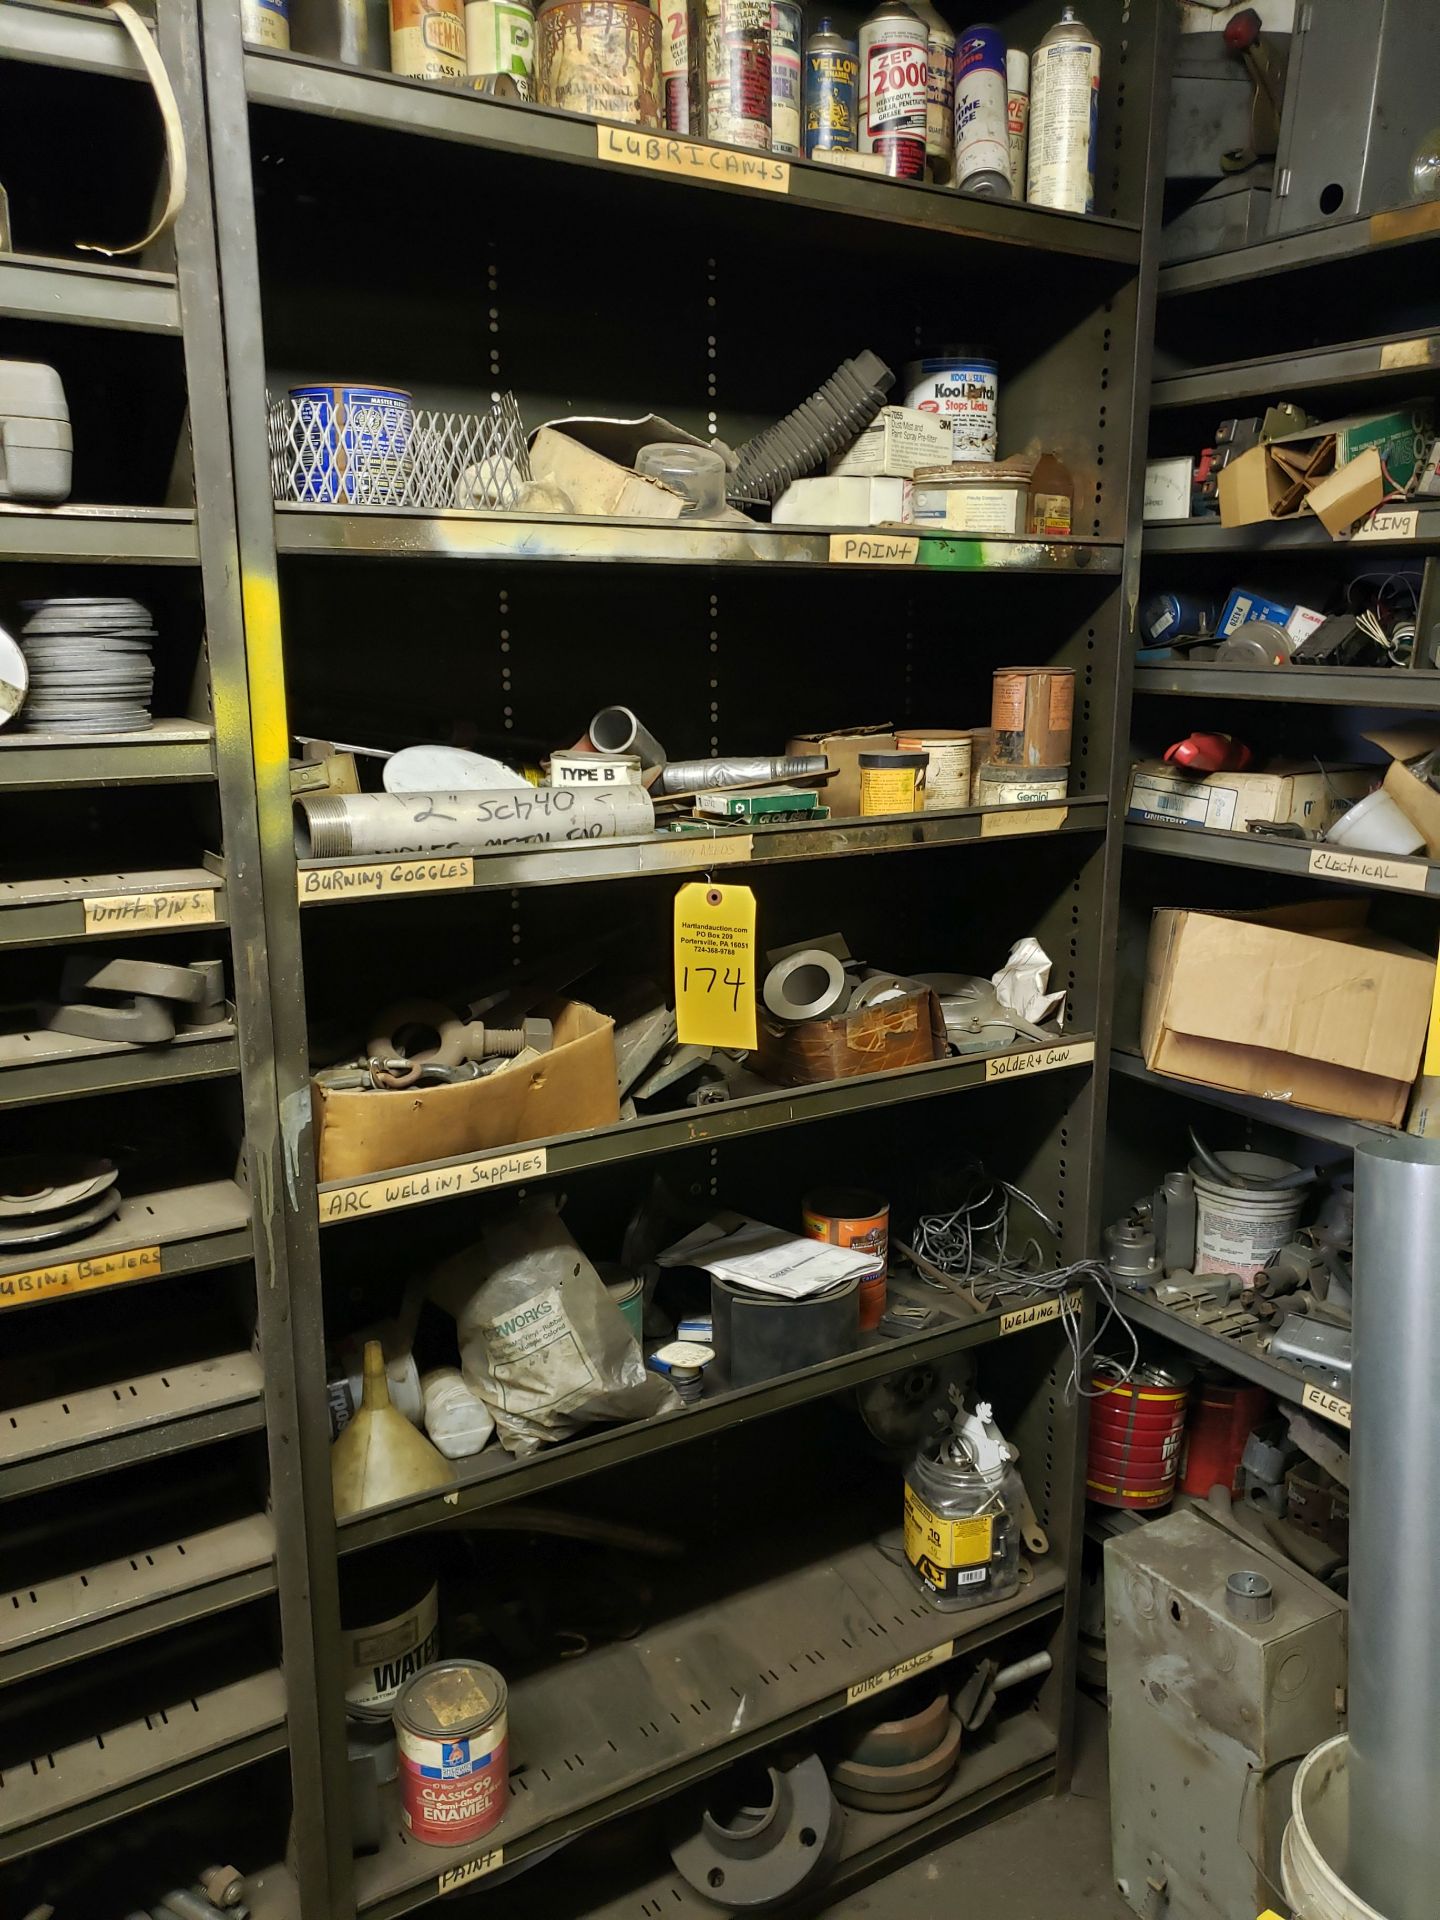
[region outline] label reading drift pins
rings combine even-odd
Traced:
[[[1037,1047],[1024,1052],[995,1056],[986,1060],[985,1082],[1055,1071],[1073,1065],[1093,1062],[1095,1055],[1094,1040],[1084,1040],[1047,1047]]]
[[[684,178],[745,186],[775,193],[789,193],[791,169],[788,162],[757,153],[746,153],[643,131],[602,125],[597,130],[597,152],[599,160],[660,172]]]
[[[214,924],[217,918],[215,889],[205,888],[88,896],[83,901],[85,933],[123,932],[149,928]]]
[[[1063,1313],[1071,1314],[1080,1312],[1083,1304],[1083,1290],[1077,1289],[1062,1296],[1000,1314],[997,1333],[1002,1336],[1025,1330],[1037,1325],[1059,1319]]]
[[[1351,1403],[1339,1396],[1313,1385],[1305,1385],[1302,1396],[1302,1406],[1349,1430],[1352,1426]]]
[[[879,1693],[898,1685],[912,1675],[940,1664],[950,1659],[954,1651],[954,1643],[952,1639],[883,1671],[866,1680],[847,1687],[845,1699],[847,1706],[866,1700]]]

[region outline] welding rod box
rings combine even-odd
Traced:
[[[1250,821],[1278,824],[1296,823],[1315,831],[1325,831],[1344,810],[1346,803],[1363,797],[1376,781],[1376,768],[1326,768],[1278,763],[1264,772],[1186,773],[1161,760],[1139,762],[1132,771],[1126,816],[1130,821],[1242,833]]]
[[[502,1148],[557,1134],[617,1124],[619,1115],[613,1021],[582,1002],[563,1001],[536,1009],[554,1021],[553,1049],[533,1062],[468,1082],[418,1086],[404,1091],[338,1090],[312,1085],[320,1181],[338,1180]]]
[[[1145,1064],[1152,1072],[1365,1121],[1400,1126],[1424,1046],[1435,971],[1434,959],[1365,932],[1365,902],[1324,902],[1253,914],[1158,910],[1149,939],[1141,1022]]]
[[[805,1085],[897,1069],[944,1058],[948,1050],[944,1020],[937,998],[927,989],[841,1015],[794,1023],[779,1023],[762,1014],[758,1024],[758,1046],[753,1065],[764,1078],[785,1085]]]

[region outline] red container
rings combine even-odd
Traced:
[[[1193,1374],[1186,1368],[1165,1369],[1152,1364],[1141,1366],[1131,1380],[1122,1384],[1098,1373],[1093,1380],[1086,1486],[1089,1497],[1101,1505],[1145,1510],[1166,1505],[1173,1498]]]
[[[1215,1485],[1225,1486],[1233,1494],[1241,1492],[1241,1459],[1250,1432],[1268,1416],[1273,1404],[1271,1395],[1264,1389],[1224,1376],[1202,1375],[1192,1405],[1186,1430],[1181,1482],[1182,1491],[1204,1498]]]

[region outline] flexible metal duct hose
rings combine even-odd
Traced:
[[[824,772],[828,764],[824,754],[813,756],[747,756],[729,759],[719,758],[667,763],[654,783],[654,792],[663,795],[683,794],[715,788],[740,786],[751,783],[811,778]]]
[[[296,855],[303,859],[371,855],[469,854],[510,845],[561,845],[653,831],[655,813],[647,790],[637,785],[621,785],[601,791],[549,788],[433,794],[329,794],[300,797],[294,809]]]
[[[848,361],[812,396],[775,425],[755,436],[739,450],[738,463],[728,482],[727,497],[734,503],[773,502],[793,480],[814,470],[828,456],[848,445],[877,415],[896,376],[873,352],[867,351]]]

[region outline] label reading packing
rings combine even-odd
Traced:
[[[1376,508],[1352,536],[1353,542],[1384,541],[1413,538],[1417,534],[1419,519],[1418,508],[1400,509]]]
[[[1351,1428],[1351,1402],[1313,1385],[1305,1385],[1302,1396],[1302,1405],[1308,1410],[1315,1412],[1348,1430]]]
[[[470,857],[431,857],[357,866],[342,866],[299,870],[297,878],[299,901],[342,898],[357,895],[386,895],[470,888],[474,883],[474,860]]]
[[[497,1847],[456,1868],[450,1869],[439,1876],[436,1885],[437,1897],[467,1884],[496,1870],[504,1863],[504,1847]]]
[[[846,1691],[846,1706],[852,1705],[899,1684],[913,1674],[942,1663],[952,1657],[954,1646],[953,1639],[885,1670],[864,1681],[849,1686]]]
[[[987,1083],[994,1080],[1053,1071],[1074,1064],[1093,1062],[1095,1055],[1094,1041],[1086,1040],[1033,1049],[1023,1053],[997,1056],[986,1060],[985,1079]]]
[[[161,1269],[161,1251],[157,1245],[34,1269],[15,1275],[0,1277],[0,1309],[62,1294],[106,1287],[158,1275]]]
[[[828,559],[831,564],[913,564],[917,560],[919,549],[919,536],[844,534],[832,533],[829,537]]]
[[[212,889],[180,889],[144,893],[90,896],[83,900],[85,933],[127,931],[142,928],[213,924],[216,920],[216,892]]]
[[[1383,856],[1351,852],[1321,846],[1311,849],[1306,870],[1313,875],[1419,892],[1425,892],[1428,868],[1422,864],[1387,858]]]
[[[661,172],[693,180],[721,181],[775,193],[789,192],[791,167],[786,161],[641,130],[602,125],[597,128],[597,153],[600,160]]]
[[[1063,1312],[1071,1313],[1080,1311],[1083,1301],[1083,1290],[1076,1289],[1061,1297],[1054,1298],[1002,1314],[998,1323],[998,1333],[1002,1336],[1059,1318]]]
[[[548,1153],[543,1146],[368,1182],[354,1183],[320,1192],[317,1200],[321,1225],[541,1177],[546,1171]]]

